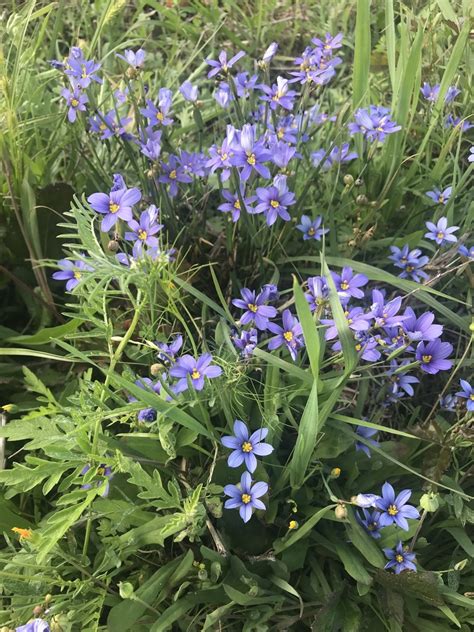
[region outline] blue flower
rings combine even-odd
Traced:
[[[228,60],[226,51],[221,51],[218,57],[218,61],[210,59],[207,59],[206,62],[212,69],[208,73],[208,78],[212,78],[220,73],[227,74],[229,69],[239,60],[245,55],[245,51],[240,51],[235,55]]]
[[[391,382],[392,394],[397,394],[401,391],[404,391],[407,395],[412,396],[414,395],[414,390],[412,384],[419,383],[419,378],[409,375],[399,369],[410,362],[408,360],[402,361],[399,365],[396,359],[390,361],[390,368],[387,372],[387,376],[389,376]]]
[[[232,304],[237,307],[245,310],[244,314],[241,316],[240,321],[243,325],[254,323],[258,330],[266,330],[268,326],[270,318],[274,318],[277,314],[276,307],[265,305],[269,298],[269,293],[265,290],[256,295],[256,291],[252,291],[247,288],[242,288],[241,293],[242,299],[233,299]]]
[[[254,126],[246,123],[241,130],[239,142],[235,146],[233,155],[231,158],[231,165],[241,167],[240,177],[243,182],[247,181],[253,171],[266,179],[270,179],[270,171],[263,163],[268,162],[271,158],[271,152],[265,147],[262,139],[256,139]]]
[[[398,313],[401,307],[402,299],[401,297],[397,297],[385,303],[385,298],[381,291],[375,289],[372,293],[372,300],[371,311],[374,318],[376,327],[393,327],[398,326],[409,317],[405,315],[399,315]]]
[[[386,482],[382,488],[382,497],[377,500],[375,504],[381,513],[379,521],[380,526],[383,527],[395,524],[406,531],[410,528],[406,519],[419,519],[419,512],[415,507],[407,504],[412,492],[408,489],[401,491],[396,498],[393,486]]]
[[[61,91],[61,95],[65,98],[67,103],[69,107],[68,112],[68,119],[70,123],[75,122],[77,115],[77,111],[86,111],[86,103],[88,103],[88,98],[78,87],[74,87],[72,92],[66,88]]]
[[[453,364],[451,360],[446,359],[453,352],[453,346],[447,342],[443,342],[438,338],[426,343],[421,341],[416,348],[415,358],[420,362],[420,367],[422,371],[432,374],[435,374],[443,370],[450,370]]]
[[[153,204],[149,208],[141,213],[139,223],[134,218],[127,223],[131,230],[125,233],[125,239],[134,242],[133,251],[134,258],[138,258],[144,245],[146,245],[152,248],[158,246],[158,240],[155,236],[164,226],[156,222],[159,210]]]
[[[302,215],[300,224],[295,227],[303,233],[303,240],[307,240],[312,239],[319,241],[322,239],[323,235],[328,233],[330,229],[320,228],[323,220],[322,216],[317,216],[313,221],[308,215]]]
[[[417,571],[414,561],[416,557],[414,553],[409,553],[408,550],[404,549],[402,542],[400,540],[395,549],[384,548],[383,550],[389,561],[384,568],[387,569],[394,568],[395,575],[407,570]]]
[[[433,324],[435,316],[432,312],[424,312],[418,318],[411,307],[406,307],[404,314],[405,318],[401,325],[402,329],[411,341],[418,341],[422,340],[429,341],[440,337],[443,332],[443,326],[438,324]]]
[[[369,141],[374,141],[383,142],[387,135],[401,130],[401,126],[392,121],[388,115],[390,109],[372,105],[367,109],[361,108],[356,111],[354,115],[355,122],[349,123],[348,128],[351,135],[360,133]]]
[[[432,87],[428,82],[424,82],[422,87],[420,89],[422,95],[427,101],[434,102],[437,100],[440,88],[440,84],[434,84]]]
[[[236,485],[225,485],[224,492],[229,498],[224,505],[226,509],[239,509],[240,516],[245,523],[249,521],[252,516],[253,509],[258,509],[265,510],[267,506],[259,499],[268,492],[268,484],[264,482],[257,482],[252,485],[252,479],[250,473],[243,472],[240,482],[240,487]]]
[[[351,297],[360,299],[364,297],[364,293],[360,288],[368,283],[368,278],[362,274],[354,274],[352,268],[348,267],[344,267],[340,275],[334,272],[331,272],[332,277],[335,284],[338,295],[343,301],[341,302],[347,302]]]
[[[460,385],[462,390],[456,393],[456,396],[466,400],[466,407],[468,411],[473,412],[474,410],[474,389],[467,380],[460,380]]]
[[[179,157],[175,155],[171,154],[168,159],[168,163],[162,163],[161,168],[162,174],[158,177],[159,182],[169,184],[169,194],[172,198],[176,196],[178,192],[178,183],[186,183],[188,184],[192,182],[192,178],[189,174],[187,170],[183,165]]]
[[[251,356],[258,342],[258,332],[254,327],[249,330],[245,330],[240,333],[240,337],[237,331],[232,337],[232,341],[235,346],[240,352],[242,357],[247,358]]]
[[[234,425],[234,436],[224,436],[221,441],[224,446],[233,450],[228,459],[228,463],[229,467],[235,468],[244,463],[249,472],[253,473],[257,466],[257,461],[256,456],[267,456],[273,452],[273,447],[269,444],[263,442],[268,433],[268,428],[262,428],[249,435],[249,431],[245,423],[239,420],[235,420]]]
[[[285,221],[289,221],[291,218],[287,210],[288,206],[292,205],[296,202],[294,193],[289,191],[286,182],[286,176],[282,175],[276,175],[272,186],[268,187],[257,187],[256,192],[259,202],[253,212],[257,214],[264,212],[267,225],[272,226],[279,217]]]
[[[371,438],[378,433],[378,429],[362,426],[356,426],[356,434],[365,439],[370,444],[377,447],[379,446],[379,442]],[[371,455],[369,446],[359,441],[356,441],[355,446],[356,451],[362,451],[366,454],[368,458],[371,458]]]
[[[100,464],[95,470],[94,477],[99,478],[96,482],[96,487],[101,487],[105,479],[105,487],[102,493],[102,497],[107,497],[109,493],[110,489],[110,481],[113,476],[112,468],[104,464]],[[91,465],[87,464],[83,468],[80,473],[81,476],[83,476],[91,469]],[[81,485],[81,489],[91,489],[92,485],[88,483]]]
[[[362,510],[363,514],[356,513],[356,517],[359,523],[362,525],[369,535],[375,539],[379,539],[381,537],[379,519],[379,512],[375,510],[371,512],[364,508]]]
[[[460,229],[458,226],[454,226],[448,227],[446,217],[441,217],[436,224],[430,222],[426,222],[426,226],[429,231],[424,236],[428,239],[435,241],[438,246],[444,246],[457,241],[457,237],[451,233],[453,233]]]
[[[66,291],[70,292],[79,284],[84,272],[90,272],[94,269],[82,260],[72,261],[65,259],[58,260],[58,266],[61,270],[53,273],[52,278],[56,280],[63,280],[67,281],[66,286]]]
[[[278,43],[274,42],[272,42],[267,48],[263,56],[261,61],[262,61],[264,65],[268,65],[275,55],[278,49]]]
[[[67,63],[65,74],[71,77],[73,85],[84,89],[88,87],[92,81],[102,84],[102,80],[96,73],[100,68],[100,64],[95,62],[92,60],[86,60],[83,58],[75,58],[69,57]]]
[[[304,343],[302,337],[302,328],[299,322],[291,313],[289,309],[283,311],[282,320],[282,326],[278,325],[275,323],[268,323],[267,329],[277,335],[268,342],[268,350],[274,350],[284,345],[287,347],[293,360],[295,361],[299,349],[303,347]]]
[[[358,493],[352,500],[358,507],[365,508],[376,508],[376,503],[380,498],[380,496],[373,494],[366,494]]]
[[[128,138],[128,135],[124,128],[133,120],[128,117],[124,117],[117,119],[117,114],[115,110],[111,110],[105,114],[99,112],[93,117],[89,119],[91,132],[100,134],[100,138],[103,140],[107,139],[113,136]]]
[[[311,158],[314,166],[319,166],[324,159],[322,169],[326,171],[334,165],[346,163],[358,158],[358,154],[354,151],[350,151],[349,147],[350,147],[349,143],[345,143],[340,147],[334,146],[328,155],[326,157],[326,149],[321,149],[316,151],[311,154]]]
[[[124,55],[119,54],[115,55],[130,65],[133,69],[137,70],[143,68],[145,60],[146,54],[144,50],[140,48],[135,53],[132,49],[127,49],[124,51]]]
[[[222,374],[222,368],[216,365],[210,365],[213,359],[211,354],[206,353],[196,359],[190,355],[186,354],[179,358],[175,365],[169,371],[170,376],[179,378],[173,389],[177,394],[188,389],[188,378],[190,379],[192,387],[198,391],[204,389],[204,378],[214,379]]]
[[[260,97],[263,101],[268,102],[271,110],[275,110],[280,106],[287,110],[293,110],[294,99],[297,93],[293,90],[289,90],[289,81],[281,76],[277,76],[277,84],[273,84],[271,88],[264,84],[261,85],[261,89],[265,95]]]
[[[426,192],[426,195],[436,203],[446,205],[448,202],[452,192],[452,187],[450,186],[442,191],[436,187],[431,191]]]
[[[50,628],[48,622],[40,618],[35,618],[28,623],[23,625],[16,628],[16,632],[50,632]]]
[[[171,126],[174,120],[168,116],[172,102],[172,92],[167,88],[160,88],[158,96],[158,107],[149,99],[146,100],[146,108],[141,108],[140,113],[148,119],[151,125]]]
[[[325,278],[320,276],[316,276],[307,278],[308,292],[305,293],[305,297],[311,310],[314,311],[323,306],[328,302],[329,293],[329,289]]]
[[[91,207],[97,212],[105,215],[101,224],[101,230],[106,233],[114,226],[118,219],[122,219],[128,222],[133,221],[132,206],[139,202],[141,198],[141,193],[138,188],[124,189],[111,190],[109,194],[101,193],[95,193],[89,196],[87,200]]]
[[[158,347],[160,351],[157,355],[157,359],[167,364],[174,362],[176,355],[181,348],[183,343],[183,338],[181,334],[177,334],[172,340],[169,344],[161,342],[155,342],[156,346]]]
[[[474,245],[469,248],[467,246],[461,245],[458,249],[459,254],[467,258],[474,259]]]
[[[198,100],[198,87],[192,85],[191,81],[186,81],[180,86],[179,90],[185,100],[194,103]]]
[[[234,223],[238,221],[242,208],[240,200],[242,199],[247,213],[254,214],[254,209],[251,204],[257,199],[256,196],[250,196],[246,197],[245,192],[245,186],[240,183],[240,197],[238,193],[234,193],[224,188],[221,192],[226,202],[216,207],[222,212],[232,212],[232,220]]]
[[[410,250],[409,245],[405,244],[401,249],[395,246],[390,246],[392,254],[387,258],[394,262],[395,267],[403,269],[403,272],[398,276],[401,278],[410,278],[417,282],[428,278],[428,274],[421,269],[429,262],[429,256],[422,256],[422,251],[418,248]]]

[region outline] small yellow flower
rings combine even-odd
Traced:
[[[296,530],[299,526],[298,522],[296,520],[292,520],[289,522],[288,529],[291,530]]]
[[[336,478],[335,479],[339,478],[339,477],[341,473],[341,469],[338,467],[336,467],[332,469],[330,474],[332,478]]]
[[[13,410],[14,406],[13,404],[6,404],[1,406],[1,410],[7,413],[11,412]]]
[[[19,537],[20,541],[24,539],[28,539],[27,540],[31,539],[33,533],[31,529],[27,529],[15,527],[11,529],[11,530],[19,535]]]

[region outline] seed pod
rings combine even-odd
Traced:
[[[362,179],[363,178],[357,178],[355,181],[355,186],[359,187],[363,185],[364,183]]]
[[[346,186],[351,186],[353,183],[354,185],[354,179],[352,175],[348,174],[346,174],[343,179],[343,181]]]
[[[107,249],[111,252],[117,252],[119,245],[117,241],[115,240],[111,240],[108,242]]]
[[[34,607],[33,612],[34,617],[40,617],[43,613],[44,611],[42,606],[40,605],[38,605]]]
[[[159,375],[163,368],[163,365],[159,363],[154,363],[150,368],[150,372],[152,376],[156,377]]]
[[[356,203],[361,206],[364,205],[366,205],[368,203],[368,199],[366,195],[362,194],[361,194],[356,197]]]
[[[335,509],[335,517],[339,520],[345,520],[347,517],[347,510],[344,504],[339,504]]]

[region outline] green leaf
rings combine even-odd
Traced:
[[[306,471],[315,447],[317,438],[321,425],[318,407],[318,388],[317,381],[314,381],[312,388],[299,423],[298,434],[290,463],[288,467],[289,471],[291,487],[294,489],[299,488],[303,484]]]
[[[77,319],[72,319],[64,324],[58,326],[47,328],[43,328],[36,333],[31,335],[21,335],[11,336],[5,339],[6,342],[14,344],[31,345],[42,345],[63,337],[76,331],[81,324],[81,320]]]
[[[354,109],[370,102],[369,78],[371,45],[371,36],[370,27],[371,23],[370,14],[370,0],[357,0],[354,55],[354,60],[352,82],[352,104]]]
[[[339,558],[343,564],[346,571],[356,581],[368,586],[372,583],[372,578],[364,567],[361,557],[349,546],[341,542],[332,542],[332,543]]]
[[[312,373],[314,380],[319,380],[320,362],[320,342],[318,329],[317,329],[310,309],[308,303],[296,277],[297,276],[293,276],[293,290],[297,314],[302,327],[306,350],[309,358]]]

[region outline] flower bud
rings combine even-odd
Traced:
[[[356,199],[356,203],[359,205],[365,205],[368,203],[368,199],[366,195],[362,194],[359,194]]]
[[[350,186],[353,185],[354,181],[354,179],[352,175],[348,174],[346,174],[343,179],[343,181],[346,186]]]
[[[115,240],[111,240],[108,242],[107,249],[111,252],[117,252],[119,245],[117,241]]]
[[[53,597],[52,595],[48,593],[45,597],[44,599],[44,603],[47,605],[52,601]]]
[[[331,478],[335,478],[335,479],[339,478],[339,477],[341,473],[341,469],[338,467],[336,467],[332,469],[330,473]]]
[[[335,517],[339,520],[345,520],[347,517],[347,510],[344,504],[339,504],[335,509]]]
[[[159,375],[163,368],[163,365],[159,363],[154,363],[150,368],[150,372],[153,377],[157,377]]]
[[[43,607],[40,605],[38,605],[34,607],[33,612],[34,617],[40,617],[43,613]]]

